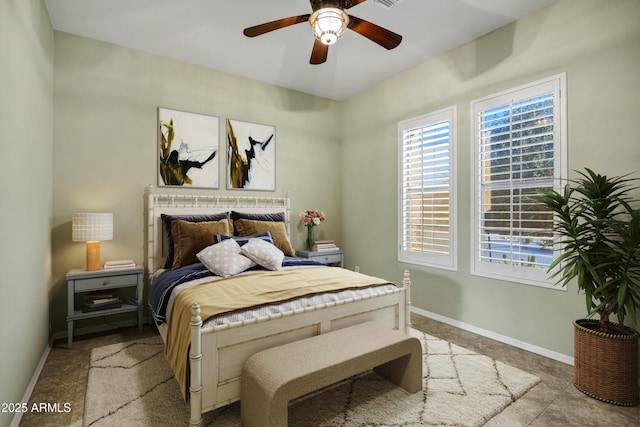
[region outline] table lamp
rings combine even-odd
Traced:
[[[77,242],[86,242],[86,271],[95,271],[100,269],[100,241],[113,239],[113,213],[76,213],[72,215],[72,241]]]

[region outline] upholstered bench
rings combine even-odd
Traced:
[[[388,328],[376,322],[367,322],[262,351],[251,356],[244,365],[241,383],[241,418],[244,427],[287,427],[289,401],[371,369],[412,393],[422,390],[422,351],[419,339]]]

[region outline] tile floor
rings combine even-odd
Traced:
[[[572,386],[572,367],[568,365],[476,335],[448,325],[413,314],[412,321],[414,327],[430,334],[524,370],[540,377],[542,381],[524,396],[490,421],[486,426],[534,426],[538,427],[559,426],[567,427],[640,426],[640,407],[620,407],[600,402],[584,395]],[[46,413],[28,412],[22,418],[20,426],[54,427],[81,426],[90,353],[92,348],[129,340],[139,337],[136,326],[119,330],[75,338],[72,350],[66,348],[66,340],[55,341],[29,403],[29,409],[36,402],[60,403],[60,407],[64,410],[64,403],[70,403],[71,412]],[[143,337],[156,334],[155,327],[145,326]]]

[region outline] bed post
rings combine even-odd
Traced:
[[[290,240],[291,236],[290,223],[291,223],[290,202],[290,194],[289,190],[286,190],[285,197],[286,202],[285,203],[285,222],[286,234],[289,238]]]
[[[156,253],[155,244],[156,234],[155,236],[154,207],[155,205],[153,192],[154,188],[152,184],[148,186],[147,201],[147,269],[149,276],[155,272],[155,259]]]
[[[202,427],[202,360],[201,337],[201,332],[202,320],[200,316],[200,307],[196,302],[192,307],[192,317],[190,322],[191,332],[190,361],[190,388],[191,412],[190,427]]]
[[[405,334],[410,334],[411,328],[411,282],[410,273],[407,268],[404,272],[403,284],[405,299]]]

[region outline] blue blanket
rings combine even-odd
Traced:
[[[149,294],[148,301],[153,317],[158,324],[166,322],[166,311],[171,293],[175,287],[183,283],[207,277],[215,276],[215,274],[208,270],[202,263],[198,263],[187,265],[176,269],[166,270],[153,279]],[[310,265],[317,266],[321,266],[326,264],[304,258],[292,257],[285,257],[282,264],[283,267]],[[258,266],[250,270],[265,270]]]

